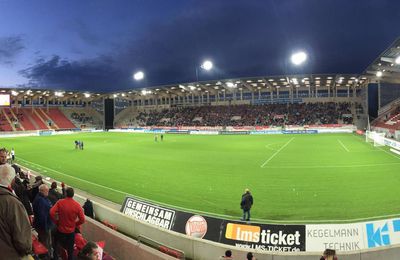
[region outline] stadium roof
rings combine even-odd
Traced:
[[[396,64],[396,59],[400,57],[400,38],[398,38],[369,65],[365,71],[364,74],[371,77],[375,76],[378,71],[382,71],[382,80],[383,82],[400,84],[400,59]]]
[[[323,89],[336,89],[359,88],[366,86],[371,82],[400,83],[400,38],[398,38],[377,58],[372,62],[362,74],[314,74],[265,76],[246,78],[225,79],[174,84],[110,92],[66,91],[57,91],[46,89],[0,89],[0,93],[9,93],[16,99],[31,98],[35,99],[40,98],[45,98],[63,100],[74,99],[91,101],[92,100],[106,97],[127,99],[131,100],[147,98],[175,96],[185,96],[189,94],[197,95],[209,93],[213,95],[224,92],[229,93],[240,91],[246,92],[271,91],[284,91],[288,89],[293,89],[306,90],[310,88]],[[382,71],[382,77],[377,77],[376,72]]]
[[[307,90],[309,88],[326,89],[343,88],[341,89],[354,88],[360,88],[370,81],[367,77],[355,74],[314,74],[310,75],[289,75],[267,76],[231,79],[216,80],[176,84],[129,90],[110,93],[110,97],[130,97],[134,99],[141,98],[144,96],[164,96],[173,95],[184,96],[188,94],[192,94],[196,95],[208,93],[215,94],[218,92],[228,92],[241,91],[245,92],[272,91],[284,91],[291,89]]]
[[[99,93],[75,91],[57,91],[45,89],[0,89],[0,93],[8,93],[12,95],[14,99],[20,100],[24,98],[31,99],[43,98],[65,100],[71,99],[86,100],[90,101],[96,99],[106,97],[112,98],[133,99],[142,99],[144,96],[149,97],[185,96],[189,94],[199,95],[208,93],[213,94],[224,92],[229,93],[240,91],[246,92],[271,91],[285,91],[292,89],[306,90],[310,88],[325,89],[335,89],[360,88],[366,85],[371,80],[367,77],[362,75],[352,74],[316,74],[312,75],[288,75],[268,76],[244,78],[216,80],[176,84],[143,88],[107,93]]]

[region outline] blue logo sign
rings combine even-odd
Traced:
[[[366,224],[368,248],[371,248],[379,246],[384,246],[391,245],[390,234],[389,226],[390,222],[386,222],[383,226],[377,226],[377,224],[371,223]],[[393,231],[392,235],[395,232],[400,232],[400,219],[397,219],[392,221],[393,227]]]

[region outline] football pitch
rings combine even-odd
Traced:
[[[387,147],[377,147],[365,142],[364,137],[351,134],[281,135],[219,135],[213,136],[164,134],[164,141],[155,142],[153,134],[111,133],[103,133],[13,138],[1,139],[1,145],[10,149],[14,147],[18,163],[41,173],[93,194],[121,204],[128,194],[180,209],[233,219],[241,218],[240,200],[245,188],[249,188],[254,196],[254,205],[251,212],[253,221],[298,223],[359,221],[371,218],[382,218],[400,215],[400,157],[388,151]],[[85,150],[75,150],[74,140],[83,140]]]

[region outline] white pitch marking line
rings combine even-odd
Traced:
[[[293,137],[287,142],[278,150],[265,161],[260,167],[262,168],[271,160],[282,150],[284,149],[282,148],[284,148],[296,137]]]
[[[348,148],[338,139],[337,140],[341,145],[347,152],[350,152]]]

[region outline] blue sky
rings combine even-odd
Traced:
[[[392,0],[221,0],[148,0],[144,1],[100,0],[65,1],[43,0],[28,1],[16,0],[0,0],[0,87],[41,87],[45,88],[106,91],[193,81],[196,80],[195,68],[206,58],[213,60],[216,69],[208,73],[200,71],[200,80],[295,73],[359,73],[391,43],[400,35],[400,1]],[[288,59],[292,51],[300,49],[309,53],[309,59],[306,65],[299,69],[289,64]],[[138,83],[132,80],[132,74],[141,68],[146,74],[146,80]]]

